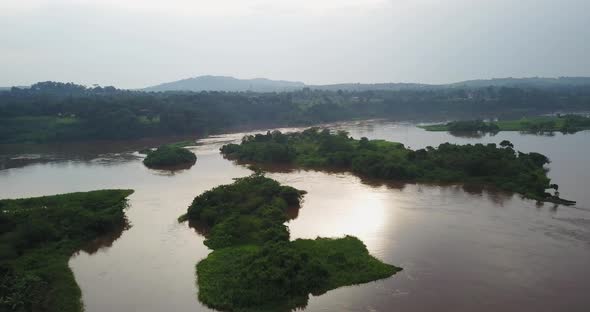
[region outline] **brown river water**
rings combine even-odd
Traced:
[[[351,174],[310,171],[275,172],[268,175],[283,183],[308,191],[297,217],[288,223],[292,239],[354,235],[363,240],[372,254],[386,262],[403,267],[403,271],[387,279],[356,286],[344,287],[310,298],[306,311],[588,311],[590,307],[590,193],[590,130],[571,135],[540,136],[508,132],[476,138],[458,137],[442,132],[427,132],[411,124],[372,121],[335,124],[333,128],[348,130],[356,138],[363,136],[401,142],[415,149],[446,142],[465,143],[512,141],[518,150],[542,152],[552,160],[549,176],[559,185],[562,197],[579,202],[570,207],[536,203],[511,194],[455,185],[442,186],[419,184],[386,183],[363,180]],[[108,188],[130,188],[136,191],[129,198],[128,218],[131,228],[101,240],[101,246],[92,246],[71,257],[70,264],[83,295],[86,312],[122,311],[209,311],[197,299],[195,264],[210,252],[202,243],[204,238],[185,223],[177,223],[176,218],[182,214],[195,196],[217,185],[231,183],[233,178],[250,174],[249,169],[222,158],[218,151],[222,144],[240,139],[243,134],[228,134],[203,139],[192,150],[199,156],[196,165],[187,170],[174,172],[150,170],[144,167],[137,153],[119,151],[108,143],[79,144],[74,148],[61,147],[50,151],[16,153],[16,149],[0,151],[0,156],[18,161],[0,172],[0,198],[15,198]]]

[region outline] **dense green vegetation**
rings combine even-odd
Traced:
[[[590,129],[590,117],[569,114],[561,116],[544,116],[540,117],[524,118],[517,120],[506,120],[489,122],[485,122],[480,120],[466,121],[456,121],[442,124],[423,126],[423,128],[429,131],[471,132],[487,132],[510,131],[518,131],[534,133],[555,132],[570,133]]]
[[[362,91],[329,91],[305,89],[296,91],[277,93],[229,92],[171,92],[155,93],[120,90],[110,87],[86,88],[78,85],[49,82],[34,84],[30,89],[13,88],[9,91],[0,91],[0,143],[32,143],[55,142],[96,139],[118,139],[174,135],[192,135],[198,137],[239,128],[284,125],[307,125],[342,120],[376,118],[420,119],[465,119],[479,117],[519,118],[528,115],[559,111],[590,110],[590,86],[565,86],[552,88],[504,87],[471,88],[451,87],[441,89],[382,91],[378,90]]]
[[[529,198],[540,200],[550,200],[555,199],[545,190],[552,187],[543,166],[550,161],[544,155],[537,153],[527,153],[515,152],[511,143],[505,140],[498,146],[494,144],[457,145],[448,143],[440,144],[438,148],[428,147],[424,149],[413,150],[405,148],[403,144],[378,140],[370,140],[363,138],[356,140],[350,137],[344,131],[333,134],[327,129],[312,128],[299,133],[283,134],[277,131],[270,133],[244,137],[241,144],[228,144],[221,148],[222,153],[230,158],[253,163],[281,163],[316,169],[334,168],[348,170],[367,177],[407,181],[430,182],[452,182],[485,184],[521,194]]]
[[[306,305],[309,293],[318,294],[340,287],[368,282],[388,277],[401,269],[383,263],[371,256],[362,242],[355,237],[347,236],[339,239],[322,238],[312,239],[300,239],[290,242],[285,241],[271,242],[260,245],[244,245],[216,250],[197,265],[199,292],[199,299],[213,308],[231,311],[286,311]]]
[[[126,205],[125,198],[134,191],[128,190],[102,190],[97,191],[11,200],[0,200],[0,311],[42,311],[71,312],[82,311],[81,293],[68,266],[68,261],[72,254],[89,242],[124,225],[125,219],[123,210]]]
[[[267,241],[288,239],[289,233],[284,223],[288,220],[285,211],[289,206],[298,207],[302,196],[304,192],[288,186],[282,186],[276,181],[260,175],[253,175],[248,177],[237,179],[233,184],[218,186],[196,197],[188,209],[187,214],[181,217],[181,220],[199,221],[211,228],[205,244],[213,249],[242,244],[260,244]]]
[[[160,147],[154,151],[146,151],[147,155],[143,162],[147,167],[152,168],[165,168],[181,166],[191,166],[195,163],[197,158],[196,155],[189,150],[178,145],[171,144],[169,145],[164,145]]]
[[[287,186],[282,186],[276,181],[257,173],[248,177],[237,179],[233,184],[219,186],[196,197],[186,213],[180,219],[203,224],[210,227],[205,244],[214,250],[208,257],[197,264],[197,271],[200,300],[213,308],[231,311],[287,310],[306,305],[309,293],[320,293],[342,286],[362,283],[391,276],[401,269],[381,262],[370,255],[362,242],[356,238],[349,236],[338,239],[318,238],[314,240],[302,240],[289,241],[289,232],[284,223],[287,221],[286,208],[299,205],[304,192]]]

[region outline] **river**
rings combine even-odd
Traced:
[[[344,287],[310,298],[306,311],[586,311],[590,305],[590,187],[590,130],[568,135],[541,136],[507,132],[481,137],[457,137],[444,132],[427,132],[411,124],[377,121],[337,123],[332,128],[349,131],[352,136],[401,142],[415,149],[446,142],[466,143],[511,141],[517,150],[542,152],[551,159],[549,176],[559,185],[562,197],[579,202],[571,207],[542,204],[511,194],[456,185],[401,184],[361,179],[351,174],[308,171],[272,172],[269,176],[283,183],[308,191],[297,217],[288,223],[292,239],[354,235],[363,240],[371,253],[383,261],[403,267],[403,271],[387,279],[356,286]],[[195,264],[210,252],[203,244],[204,237],[184,223],[178,224],[176,218],[184,212],[195,196],[217,185],[231,183],[233,178],[250,174],[249,169],[222,158],[218,150],[222,144],[241,139],[243,134],[228,134],[203,139],[192,149],[199,157],[192,169],[174,172],[150,170],[143,166],[140,155],[131,151],[114,151],[106,147],[101,154],[99,144],[78,144],[76,148],[83,157],[68,149],[56,158],[42,153],[4,156],[28,160],[18,165],[0,171],[0,198],[16,198],[109,188],[134,188],[126,213],[131,228],[102,241],[102,246],[81,251],[71,258],[70,265],[83,294],[86,312],[121,311],[209,311],[196,298]]]

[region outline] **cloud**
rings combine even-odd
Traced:
[[[383,9],[391,6],[392,2],[388,0],[23,0],[3,0],[0,4],[0,9],[6,14],[16,14],[28,11],[70,6],[89,7],[107,10],[112,9],[145,12],[155,12],[171,14],[199,16],[236,16],[277,13],[282,14],[313,13],[327,14],[333,11],[346,10],[350,11]]]

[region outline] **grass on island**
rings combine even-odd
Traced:
[[[196,265],[200,301],[213,308],[230,311],[285,311],[306,305],[310,293],[317,294],[343,286],[363,283],[391,276],[402,269],[384,263],[371,256],[363,243],[355,237],[348,236],[336,239],[323,238],[289,241],[289,232],[284,224],[287,220],[286,208],[299,205],[302,197],[305,192],[283,185],[258,173],[248,177],[237,179],[233,184],[219,186],[196,197],[185,215],[181,216],[180,220],[187,220],[204,224],[210,227],[205,244],[214,250],[208,257]]]
[[[354,139],[344,132],[332,133],[326,129],[312,128],[298,133],[283,134],[277,131],[270,133],[244,137],[241,144],[228,144],[221,148],[222,153],[230,158],[249,163],[279,163],[314,169],[334,169],[349,170],[362,176],[382,179],[402,181],[466,183],[489,185],[520,194],[532,199],[543,200],[552,200],[556,198],[545,191],[550,188],[557,189],[557,185],[551,184],[544,166],[550,160],[545,156],[536,152],[527,153],[515,152],[513,144],[505,140],[498,146],[494,144],[457,145],[448,143],[441,144],[436,148],[431,147],[415,150],[405,148],[403,144],[380,140]]]
[[[427,125],[421,127],[428,131],[472,132],[487,132],[510,131],[517,131],[534,133],[553,132],[573,133],[584,130],[590,129],[590,117],[586,117],[577,115],[565,115],[563,116],[548,116],[530,117],[517,120],[511,120],[487,122],[480,120],[458,121],[451,122],[444,124]]]
[[[176,145],[174,144],[164,145],[153,151],[144,151],[147,155],[143,162],[148,168],[157,168],[155,169],[163,168],[186,165],[187,166],[191,166],[195,163],[197,159],[196,155],[189,150],[180,146],[180,145],[185,143],[181,142]]]
[[[81,292],[68,265],[69,260],[72,254],[97,237],[115,230],[125,224],[124,208],[126,207],[126,198],[134,191],[130,190],[102,190],[22,199],[0,200],[0,311],[78,312],[83,310],[81,299]]]

